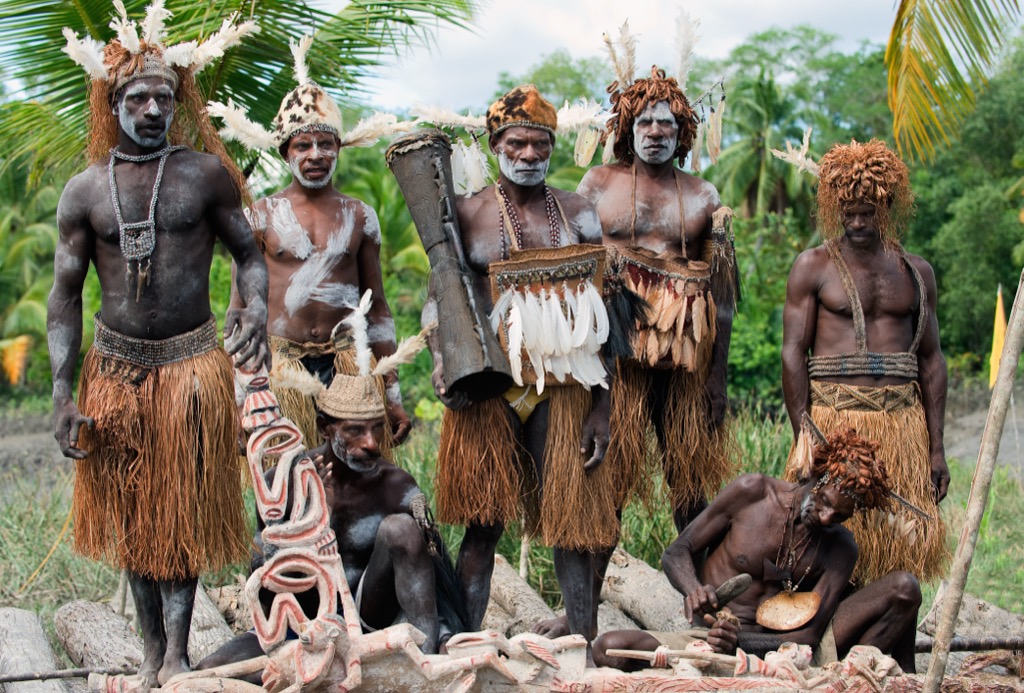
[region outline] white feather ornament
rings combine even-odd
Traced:
[[[411,362],[427,345],[426,337],[437,325],[436,321],[426,326],[417,334],[402,340],[398,345],[394,353],[381,358],[373,369],[372,375],[379,376],[395,370],[400,366]]]
[[[558,293],[552,290],[552,301],[554,304],[554,312],[557,319],[557,352],[561,354],[569,354],[572,350],[572,326],[568,317],[561,304],[562,302]]]
[[[619,29],[619,35],[618,42],[622,50],[622,56],[624,74],[626,77],[624,84],[632,84],[636,73],[636,56],[637,40],[636,35],[630,32],[627,18]]]
[[[371,352],[369,345],[367,330],[368,326],[367,316],[372,302],[372,290],[368,289],[363,295],[357,307],[353,308],[350,314],[345,318],[341,322],[349,327],[354,341],[356,361],[359,375],[366,376],[370,374]]]
[[[183,42],[170,47],[165,48],[163,55],[164,61],[170,66],[175,66],[187,68],[191,68],[195,61],[195,54],[199,45],[198,42],[194,41]]]
[[[77,33],[66,26],[63,30],[63,34],[67,42],[62,50],[77,64],[83,68],[92,79],[108,79],[109,74],[103,58],[103,44],[89,36],[79,39]]]
[[[608,164],[614,159],[614,147],[616,136],[616,132],[614,128],[608,132],[601,158],[602,164]]]
[[[275,389],[293,389],[306,396],[318,396],[326,389],[320,380],[300,366],[292,366],[276,367],[268,374]]]
[[[786,152],[775,149],[770,150],[775,157],[780,159],[797,167],[799,171],[806,171],[817,177],[819,174],[819,167],[818,163],[808,156],[809,147],[812,128],[809,127],[804,131],[802,143],[799,149],[794,148],[792,144],[788,140],[786,143]]]
[[[260,150],[273,149],[275,141],[272,133],[267,131],[260,125],[248,119],[244,110],[237,107],[230,98],[227,105],[212,101],[207,104],[207,111],[210,116],[221,118],[224,122],[224,126],[219,132],[224,139],[238,141],[249,149]]]
[[[110,23],[109,27],[117,32],[120,43],[132,54],[137,54],[141,51],[141,47],[137,30],[137,26],[135,22],[128,19],[127,12],[123,3],[121,0],[115,0],[113,3],[118,14]]]
[[[518,305],[512,304],[509,310],[507,325],[508,347],[508,353],[510,368],[515,383],[519,386],[523,385],[522,375],[523,319]]]
[[[470,131],[481,132],[486,131],[486,116],[475,116],[471,113],[463,115],[449,109],[417,103],[410,110],[410,115],[416,118],[416,122],[432,124],[438,127],[453,128],[463,128]]]
[[[598,130],[593,128],[587,128],[578,134],[575,142],[574,151],[574,163],[579,167],[584,168],[588,166],[592,160],[596,152],[600,139],[600,134]]]
[[[456,138],[452,143],[451,166],[453,184],[456,195],[467,195],[470,193],[466,161],[468,148],[461,139]]]
[[[237,12],[224,19],[219,30],[198,46],[194,52],[192,67],[193,71],[197,73],[218,58],[222,57],[227,50],[241,42],[244,37],[260,32],[259,28],[253,21],[247,21],[236,25],[234,22],[237,17]]]
[[[608,314],[603,301],[595,286],[589,282],[585,282],[585,289],[594,312],[595,320],[595,334],[599,345],[603,345],[608,339],[610,327]]]
[[[162,46],[162,43],[166,20],[173,14],[164,7],[164,0],[155,0],[147,7],[146,16],[142,23],[143,39],[147,44]]]
[[[716,164],[721,150],[722,124],[722,119],[725,107],[725,102],[723,98],[718,104],[712,113],[708,120],[708,126],[706,135],[707,141],[708,154],[712,164]]]
[[[608,116],[603,110],[601,105],[592,99],[582,98],[571,104],[567,100],[556,113],[557,125],[556,135],[567,136],[574,133],[581,132],[589,128],[602,128]]]
[[[699,122],[695,134],[690,157],[691,171],[695,174],[699,174],[701,170],[701,151],[703,146],[705,127],[704,122]]]
[[[583,289],[583,285],[579,284],[575,295],[576,311],[573,327],[572,340],[571,345],[573,349],[582,349],[587,340],[587,334],[590,330],[593,320],[593,313],[589,295]]]
[[[694,47],[700,38],[699,30],[700,24],[700,18],[691,18],[688,12],[680,8],[677,18],[676,33],[676,49],[678,56],[678,60],[676,68],[676,77],[680,90],[685,92],[685,88],[691,67],[691,61]]]
[[[490,169],[490,163],[482,148],[480,141],[476,137],[466,150],[465,155],[465,167],[468,185],[466,194],[472,194],[486,187],[493,178]]]
[[[303,85],[309,83],[308,71],[306,63],[306,57],[313,41],[313,36],[307,34],[302,37],[298,43],[289,42],[294,61],[294,75],[299,85]]]
[[[403,132],[410,132],[415,126],[415,122],[409,121],[400,122],[394,114],[375,112],[374,114],[361,120],[350,130],[340,137],[342,147],[362,147],[369,146],[377,142],[380,138]]]
[[[505,318],[506,314],[510,309],[512,304],[514,294],[516,293],[514,289],[506,289],[499,297],[493,307],[489,317],[492,331],[497,333],[502,322]]]

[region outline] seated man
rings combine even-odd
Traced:
[[[859,438],[851,428],[834,433],[814,453],[807,477],[802,483],[794,484],[759,474],[746,474],[732,481],[663,554],[663,568],[672,585],[686,596],[686,612],[710,626],[706,639],[718,652],[732,653],[738,644],[756,655],[788,641],[818,647],[818,661],[832,653],[841,658],[856,644],[872,645],[894,657],[905,672],[913,672],[916,619],[921,597],[918,581],[908,572],[894,572],[849,595],[848,588],[859,551],[851,533],[842,523],[863,508],[887,509],[892,501],[884,464],[875,458],[876,445]],[[594,644],[595,663],[632,671],[649,665],[641,661],[607,656],[608,649],[653,650],[663,645],[673,649],[682,647],[677,635],[636,631],[612,631],[601,636]],[[721,615],[714,587],[742,572],[752,575],[752,586],[728,604],[738,621],[739,627]],[[758,612],[760,606],[770,601],[764,612],[782,613],[798,625],[788,630],[766,627],[777,620]],[[706,550],[710,552],[699,574],[695,566]]]
[[[382,457],[380,448],[386,423],[384,403],[371,377],[337,375],[329,388],[318,397],[317,427],[326,444],[307,453],[317,466],[324,484],[331,525],[337,539],[339,554],[365,630],[378,630],[398,622],[408,622],[427,635],[421,651],[436,654],[439,641],[463,629],[462,607],[453,568],[441,539],[426,516],[426,500],[412,476]],[[197,665],[201,670],[264,655],[255,631],[239,635]],[[299,600],[308,616],[316,615],[314,592]],[[261,602],[266,612],[274,595],[261,589]],[[263,563],[262,554],[253,558],[253,571]],[[255,540],[258,547],[263,526],[262,520]],[[260,684],[260,673],[247,677]],[[277,467],[265,472],[271,481]]]

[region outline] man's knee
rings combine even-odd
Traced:
[[[918,579],[910,573],[905,571],[896,571],[890,575],[893,600],[899,604],[916,610],[921,605],[922,597],[920,586]]]
[[[392,514],[383,519],[378,529],[376,540],[378,546],[385,547],[391,552],[407,556],[417,556],[425,553],[426,546],[421,529],[416,522],[410,515],[402,514]]]

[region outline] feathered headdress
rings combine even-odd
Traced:
[[[628,28],[628,20],[619,28],[616,39],[604,33],[603,38],[616,79],[607,89],[612,106],[612,115],[607,121],[606,149],[602,158],[603,163],[610,162],[612,155],[621,162],[631,164],[634,156],[633,123],[640,113],[651,104],[666,100],[680,127],[677,146],[674,157],[682,165],[687,154],[692,152],[692,168],[696,173],[700,167],[700,148],[705,144],[712,163],[717,161],[721,145],[721,129],[725,95],[721,79],[695,100],[688,100],[684,92],[688,78],[694,46],[699,39],[699,19],[691,18],[687,12],[681,9],[676,24],[676,77],[667,76],[665,71],[653,65],[649,77],[635,78],[635,56],[637,40]],[[711,97],[716,89],[721,92],[717,103],[711,106]]]
[[[356,357],[357,375],[337,373],[329,387],[324,387],[320,380],[299,367],[270,372],[270,376],[274,386],[293,389],[316,398],[318,408],[324,413],[337,419],[368,420],[385,416],[385,405],[376,378],[412,361],[419,352],[426,347],[426,337],[436,325],[429,325],[416,335],[402,340],[393,354],[382,358],[374,365],[369,344],[367,316],[372,303],[372,291],[367,289],[359,303],[335,330],[344,328],[352,336]]]
[[[416,118],[416,124],[428,124],[451,132],[456,129],[464,129],[470,134],[470,140],[468,144],[459,137],[452,137],[452,176],[456,194],[461,195],[469,195],[487,186],[494,178],[488,159],[481,146],[480,139],[487,130],[486,117],[468,113],[464,115],[448,109],[420,104],[415,104],[409,113]]]
[[[251,150],[278,149],[298,133],[313,131],[331,132],[338,137],[342,146],[370,146],[382,137],[411,130],[415,123],[400,122],[391,114],[376,113],[360,122],[348,133],[344,133],[341,112],[333,98],[322,88],[310,79],[306,58],[313,41],[313,35],[305,35],[296,43],[290,44],[294,62],[294,74],[298,85],[285,96],[269,131],[249,119],[246,112],[229,100],[227,104],[212,101],[207,104],[208,112],[224,122],[219,134],[226,139],[237,141]]]

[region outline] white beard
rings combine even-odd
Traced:
[[[525,187],[531,187],[541,184],[545,179],[549,168],[550,158],[533,165],[514,164],[503,151],[498,153],[499,168],[508,180],[517,185]]]
[[[123,101],[121,106],[118,110],[118,116],[119,122],[124,132],[135,142],[139,145],[148,148],[154,148],[159,146],[165,142],[173,117],[173,109],[168,115],[166,119],[164,129],[161,135],[154,137],[142,137],[137,133],[134,120],[127,114],[127,110],[124,106]]]
[[[309,189],[321,189],[331,184],[337,163],[337,159],[332,160],[329,170],[327,175],[320,180],[312,181],[303,176],[299,168],[300,158],[289,159],[289,167],[293,175],[302,187]]]

